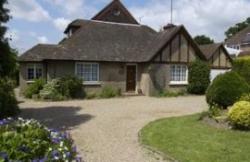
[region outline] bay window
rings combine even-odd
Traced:
[[[181,65],[177,64],[179,65],[171,65],[170,67],[171,79],[170,84],[188,84],[188,70],[187,65]]]

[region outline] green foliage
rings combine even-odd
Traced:
[[[75,77],[74,77],[69,76],[58,79],[54,79],[46,84],[45,80],[41,79],[35,80],[36,81],[32,84],[25,90],[24,95],[28,98],[34,98],[36,95],[37,99],[47,100],[58,101],[68,99],[83,98],[85,95],[84,91],[82,87],[82,80]]]
[[[82,98],[86,95],[85,94],[83,90],[83,88],[82,86],[83,80],[73,76],[68,76],[61,78],[59,81],[59,90],[62,95],[68,98]]]
[[[160,97],[174,97],[183,96],[187,93],[186,92],[185,90],[182,90],[178,91],[162,91],[160,92],[155,96]]]
[[[230,38],[240,31],[244,29],[250,25],[250,17],[248,18],[243,22],[239,23],[238,23],[228,29],[225,33],[226,37],[227,37],[226,39]]]
[[[220,107],[227,108],[227,107],[232,105],[237,101],[238,101],[243,94],[248,93],[249,93],[249,86],[246,82],[241,76],[234,72],[228,72],[224,74],[217,76],[209,87],[206,94],[206,99],[208,103],[210,106],[217,105]]]
[[[59,83],[61,82],[57,79],[53,79],[53,80],[44,85],[43,89],[39,91],[39,95],[40,99],[44,100],[59,101],[63,100],[67,97],[66,96],[62,96],[64,95],[59,91],[61,88]]]
[[[246,101],[250,102],[250,93],[245,93],[247,94],[243,94],[240,98],[239,101]]]
[[[111,86],[104,86],[101,91],[99,95],[100,98],[108,98],[117,97],[121,96],[121,90],[120,88],[116,88]]]
[[[35,95],[38,95],[40,91],[40,89],[41,91],[46,83],[47,82],[43,79],[37,79],[33,82],[35,83],[33,83],[26,88],[24,92],[24,96],[27,98],[31,98]]]
[[[42,125],[38,122],[34,120],[24,120],[20,118],[18,120],[8,119],[0,120],[0,160],[7,161],[52,161],[56,162],[65,161],[72,161],[76,160],[76,149],[74,148],[72,138],[71,140],[70,135],[64,132],[60,132],[53,130],[51,130]]]
[[[207,36],[203,35],[199,35],[195,37],[194,36],[194,40],[198,45],[213,44],[214,42],[214,40]]]
[[[3,25],[8,22],[10,18],[9,14],[9,10],[6,8],[7,0],[1,0],[0,3],[0,52],[1,50],[0,59],[0,77],[11,77],[14,75],[16,68],[16,51],[10,48],[8,41],[4,36],[7,30],[7,27]]]
[[[208,113],[209,117],[213,118],[216,117],[220,116],[222,113],[222,108],[216,105],[211,105],[213,106],[210,106]]]
[[[230,123],[236,128],[243,129],[250,129],[250,102],[245,101],[241,101],[236,103],[235,103],[232,108],[230,108],[228,115]]]
[[[189,93],[194,94],[205,94],[206,91],[210,83],[210,68],[208,64],[200,60],[195,60],[197,61],[192,62],[189,68],[189,75],[188,81],[189,79],[189,84],[187,89]]]
[[[19,113],[19,109],[17,105],[17,101],[15,97],[13,89],[13,85],[11,81],[7,79],[0,79],[0,119],[7,117],[14,116],[18,114]]]
[[[249,74],[250,70],[250,58],[242,58],[234,60],[233,65],[233,71],[237,72],[240,75],[248,82],[249,85],[250,83],[250,72]]]

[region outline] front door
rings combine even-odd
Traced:
[[[127,65],[127,77],[126,90],[129,91],[135,91],[136,89],[136,65]]]

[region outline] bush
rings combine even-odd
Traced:
[[[38,122],[34,120],[24,120],[19,118],[18,120],[9,119],[1,120],[0,123],[0,161],[53,161],[57,162],[64,161],[74,161],[81,160],[77,156],[76,148],[73,146],[73,142],[69,134],[65,132],[60,132],[53,130],[51,130],[42,125]]]
[[[61,94],[63,93],[60,93],[59,88],[60,90],[60,86],[59,82],[61,82],[57,79],[53,79],[52,81],[48,82],[40,92],[39,95],[40,99],[45,100],[60,101],[66,99],[66,97]]]
[[[189,93],[194,94],[205,94],[206,91],[210,83],[210,68],[208,64],[200,60],[196,60],[195,62],[192,62],[189,68],[189,79],[188,77],[189,84],[187,89]]]
[[[61,78],[59,81],[59,90],[62,95],[68,98],[82,98],[86,95],[85,94],[82,87],[83,80],[73,76],[68,76]]]
[[[6,79],[0,79],[0,119],[7,117],[14,116],[18,114],[19,113],[19,109],[17,105],[17,101],[15,97],[14,91],[13,90],[13,86],[14,86],[10,80]]]
[[[121,96],[121,90],[120,88],[116,88],[111,86],[106,86],[104,87],[103,87],[100,94],[99,95],[100,98],[109,98]]]
[[[47,82],[43,79],[37,79],[33,82],[35,83],[33,83],[26,88],[24,92],[24,96],[27,98],[31,98],[35,95],[38,95],[40,91],[40,89],[41,91],[46,83]]]
[[[227,72],[227,73],[217,76],[209,87],[206,94],[206,99],[208,103],[210,106],[217,105],[220,107],[227,108],[227,107],[232,105],[237,101],[238,101],[243,94],[248,93],[249,93],[249,87],[245,80],[235,72]]]
[[[249,74],[250,68],[250,59],[249,57],[247,58],[242,58],[234,60],[233,65],[233,71],[237,72],[240,75],[246,80],[249,85],[250,83],[250,72]]]
[[[162,91],[157,94],[157,97],[174,97],[183,96],[187,93],[186,92],[185,90],[180,90],[182,91]]]
[[[246,101],[250,102],[250,93],[246,94],[244,94],[240,97],[239,101]]]
[[[243,129],[250,129],[250,102],[245,101],[242,101],[235,103],[231,109],[230,108],[229,113],[228,115],[230,123],[236,128]]]

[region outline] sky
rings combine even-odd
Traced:
[[[109,3],[112,1],[110,0],[9,0],[9,4],[5,6],[10,9],[10,12],[12,18],[7,25],[9,29],[5,36],[11,39],[10,45],[19,51],[19,53],[22,53],[39,43],[57,44],[65,36],[63,32],[67,25],[72,21],[79,18],[84,19],[89,19]],[[225,37],[224,33],[228,28],[236,23],[243,21],[248,17],[250,17],[250,0],[173,0],[173,23],[177,25],[183,24],[185,26],[192,36],[205,34],[211,37],[217,42],[223,41]],[[170,0],[121,0],[129,10],[140,23],[151,27],[158,31],[163,26],[170,22]]]

